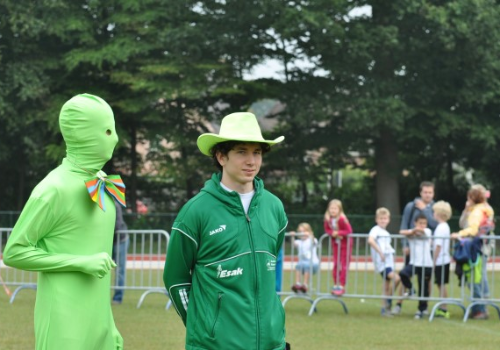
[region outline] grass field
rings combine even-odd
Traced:
[[[436,319],[432,322],[412,319],[416,308],[416,301],[406,301],[402,315],[391,318],[381,318],[380,313],[380,301],[376,299],[368,299],[364,302],[356,298],[345,298],[350,314],[344,314],[340,304],[330,301],[323,301],[318,306],[318,312],[311,317],[307,316],[310,305],[308,301],[294,298],[286,304],[286,317],[287,341],[291,343],[293,350],[340,349],[344,350],[357,349],[385,350],[392,349],[419,350],[423,349],[456,350],[479,349],[483,350],[498,349],[500,345],[500,321],[494,308],[489,309],[491,315],[489,320],[462,322],[462,310],[455,306],[449,306],[452,314],[450,320]],[[150,294],[140,309],[135,308],[141,293],[137,291],[126,291],[123,305],[112,305],[115,321],[125,341],[125,349],[130,350],[143,349],[147,350],[184,349],[185,328],[173,309],[165,310],[167,299],[163,294]],[[18,295],[14,303],[9,305],[7,294],[0,292],[0,350],[30,350],[34,348],[33,322],[33,313],[35,294],[34,290],[23,290]],[[495,278],[496,284],[500,284],[500,278]],[[500,291],[500,286],[495,286],[495,291]]]

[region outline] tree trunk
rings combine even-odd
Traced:
[[[399,174],[400,174],[397,143],[390,130],[383,130],[375,145],[376,193],[376,200],[377,208],[381,207],[385,207],[390,210],[392,219],[388,228],[389,232],[398,232],[400,221],[394,219],[401,215],[402,210],[400,206],[399,195]]]
[[[308,203],[308,194],[307,185],[306,181],[301,181],[302,202],[303,209],[304,208],[306,208]]]
[[[392,219],[387,229],[390,232],[399,232],[399,228],[400,220],[396,219],[401,216],[402,210],[399,199],[399,187],[400,169],[398,155],[398,145],[393,133],[390,129],[390,125],[383,123],[379,124],[380,132],[380,136],[375,142],[376,196],[376,201],[377,207],[385,207],[390,210]],[[394,57],[386,50],[381,50],[375,54],[375,60],[377,63],[373,73],[378,85],[394,87],[394,70],[396,66],[394,62]],[[391,2],[383,0],[375,0],[372,4],[372,14],[374,22],[377,26],[384,28],[391,25]],[[386,98],[395,94],[392,88],[381,88],[380,93],[382,98]],[[386,110],[382,109],[378,113],[388,113],[390,108]]]

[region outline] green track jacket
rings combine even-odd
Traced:
[[[281,200],[265,189],[262,180],[256,178],[254,182],[255,194],[246,215],[237,192],[228,192],[220,186],[220,174],[214,174],[199,193],[184,205],[173,224],[164,271],[164,281],[172,302],[186,326],[186,350],[222,350],[227,349],[280,350],[285,348],[284,310],[279,297],[275,292],[276,256],[283,242],[287,219]]]

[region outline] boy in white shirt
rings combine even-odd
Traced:
[[[433,261],[431,255],[431,238],[432,232],[427,226],[427,219],[424,214],[417,216],[415,223],[415,228],[406,230],[400,230],[400,234],[407,236],[409,241],[410,253],[410,262],[399,274],[403,285],[410,290],[413,290],[411,280],[413,273],[418,277],[419,297],[429,298],[430,292],[430,281],[432,274]],[[427,300],[419,300],[418,309],[415,315],[415,319],[422,319],[427,312],[427,308],[428,304]]]
[[[450,228],[447,222],[450,218],[452,214],[452,210],[450,204],[444,201],[439,201],[433,205],[434,217],[438,223],[434,233],[433,248],[435,283],[438,287],[440,297],[446,299],[448,295],[446,286],[449,282],[450,263],[451,259],[450,254]],[[450,314],[447,310],[447,305],[442,303],[440,307],[436,312],[435,316],[449,318]]]
[[[368,243],[371,247],[371,252],[376,271],[379,272],[384,280],[384,296],[392,296],[400,281],[399,275],[395,273],[394,266],[394,255],[395,251],[391,245],[391,238],[390,234],[386,229],[390,221],[390,211],[387,209],[382,207],[378,209],[377,208],[375,220],[377,224],[369,231]],[[382,316],[391,316],[390,312],[391,304],[391,299],[382,299],[382,307],[381,312]],[[391,280],[393,284],[391,287]]]

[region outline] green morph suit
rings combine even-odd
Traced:
[[[109,105],[99,97],[83,93],[74,97],[63,105],[59,118],[60,127],[67,147],[66,156],[61,165],[52,171],[35,187],[8,240],[4,254],[4,261],[7,265],[24,270],[39,271],[35,313],[36,350],[108,350],[123,349],[123,340],[114,323],[110,300],[110,270],[116,266],[110,257],[112,246],[115,218],[115,207],[110,195],[105,195],[106,212],[91,200],[84,181],[91,177],[102,168],[111,157],[118,139],[115,129],[113,113]]]

